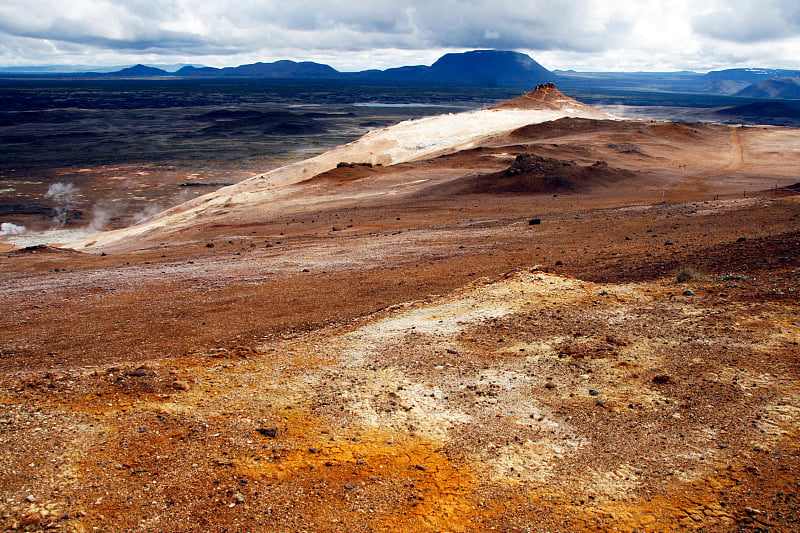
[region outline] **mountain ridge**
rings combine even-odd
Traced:
[[[280,60],[269,63],[260,62],[224,68],[186,66],[173,73],[157,68],[139,64],[113,72],[103,73],[89,72],[57,75],[63,77],[77,76],[111,78],[115,77],[126,78],[140,77],[203,78],[295,79],[319,79],[414,83],[435,83],[478,86],[528,87],[542,83],[555,81],[559,78],[527,55],[519,52],[503,50],[474,50],[466,52],[445,54],[431,65],[404,66],[382,70],[372,69],[355,72],[341,72],[328,65],[309,61]]]
[[[431,65],[410,65],[383,69],[368,69],[354,72],[340,71],[326,64],[309,61],[278,60],[270,63],[260,62],[219,68],[203,66],[186,65],[174,72],[140,64],[110,72],[97,69],[81,72],[73,71],[45,72],[38,68],[33,72],[23,72],[20,67],[0,67],[0,77],[47,78],[154,78],[175,79],[322,80],[388,83],[415,83],[460,86],[523,88],[554,81],[570,90],[594,91],[599,90],[638,90],[693,94],[712,94],[738,97],[795,99],[800,97],[795,89],[784,81],[800,75],[800,70],[765,68],[732,68],[703,73],[690,71],[668,72],[578,72],[571,70],[548,70],[526,54],[508,50],[486,49],[444,54]]]
[[[176,72],[174,76],[199,77],[237,77],[281,79],[332,79],[428,83],[449,83],[488,86],[528,86],[556,80],[556,76],[527,55],[518,52],[497,50],[475,50],[462,53],[445,54],[430,66],[420,65],[391,68],[383,70],[373,69],[355,72],[341,72],[328,65],[308,61],[300,62],[285,60],[268,63],[257,63],[219,69],[211,67],[184,67]]]
[[[736,96],[759,98],[796,99],[800,99],[800,76],[788,77],[770,78],[759,81],[748,86],[735,93]]]
[[[138,64],[131,67],[125,68],[114,72],[106,73],[105,76],[132,77],[142,77],[165,76],[169,76],[170,73],[162,69],[154,67],[150,67],[142,64]]]

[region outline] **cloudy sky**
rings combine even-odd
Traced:
[[[742,66],[800,68],[800,4],[799,0],[427,0],[0,0],[0,66],[83,64],[87,65],[171,64],[182,63],[226,66],[281,59],[319,61],[344,71],[431,63],[445,52],[484,48],[509,49],[527,53],[549,69],[597,70],[700,71]]]

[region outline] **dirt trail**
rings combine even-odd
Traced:
[[[526,94],[521,96],[521,97],[555,109],[559,107],[557,105],[551,102],[546,101],[547,95],[534,95]]]
[[[674,179],[666,186],[665,191],[686,192],[690,192],[697,193],[704,189],[703,182],[710,179],[734,173],[743,167],[743,153],[739,131],[741,126],[730,126],[730,146],[731,154],[729,163],[723,168],[691,177],[688,179]]]

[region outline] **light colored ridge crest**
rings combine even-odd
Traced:
[[[270,201],[276,190],[305,180],[335,168],[339,162],[390,165],[435,157],[477,147],[493,137],[530,124],[546,122],[566,117],[576,117],[596,119],[613,119],[617,118],[566,96],[551,84],[542,84],[533,92],[481,110],[409,120],[384,128],[371,131],[353,142],[339,146],[315,157],[279,168],[196,198],[167,210],[148,221],[126,228],[106,232],[65,246],[76,249],[98,248],[160,231],[171,231],[197,223],[216,212],[243,207],[250,207]]]

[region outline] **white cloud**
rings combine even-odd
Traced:
[[[550,68],[575,68],[595,70],[713,68],[728,61],[761,66],[786,66],[796,62],[792,49],[800,32],[800,5],[794,0],[657,0],[645,2],[634,0],[446,0],[432,1],[410,0],[291,0],[256,0],[248,3],[237,0],[74,0],[67,2],[59,0],[0,0],[0,64],[89,63],[118,65],[139,62],[164,63],[201,63],[217,66],[284,58],[321,60],[343,70],[430,63],[443,53],[479,48],[513,49],[527,52]],[[771,55],[761,45],[769,45],[775,52]]]
[[[11,223],[5,222],[0,225],[0,236],[11,235],[19,235],[24,233],[27,231],[26,227],[18,225]]]
[[[749,43],[774,41],[797,36],[800,31],[800,4],[795,0],[731,0],[720,4],[706,12],[695,17],[692,22],[693,27],[698,34],[733,43]]]

